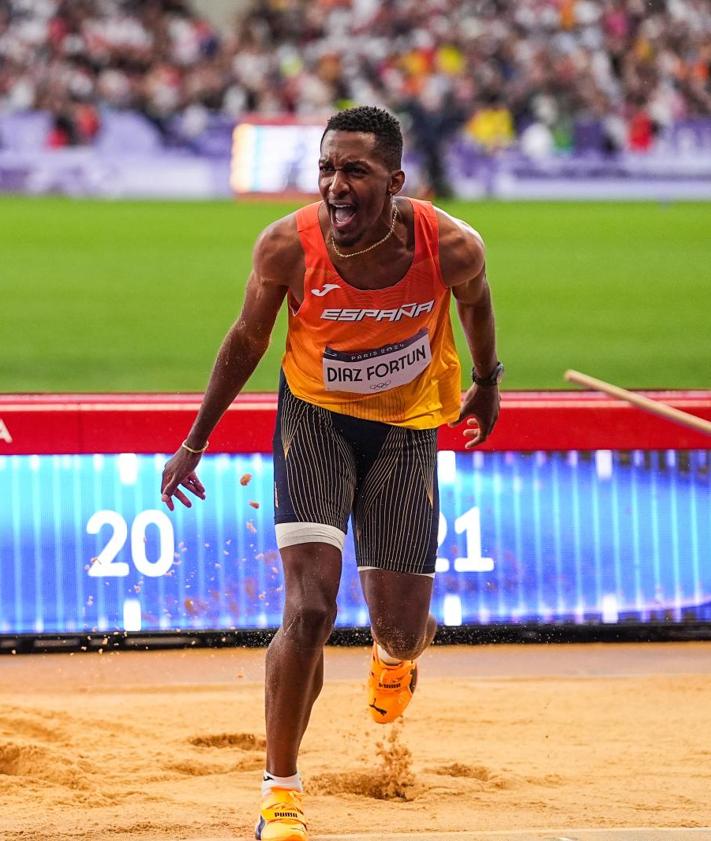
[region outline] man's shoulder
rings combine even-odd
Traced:
[[[459,245],[475,247],[481,249],[485,248],[481,234],[466,221],[455,217],[439,207],[433,206],[437,217],[439,227],[440,243],[452,247]]]
[[[262,251],[279,253],[301,247],[300,239],[298,234],[296,216],[296,212],[293,212],[276,220],[263,229],[257,238],[256,247]]]
[[[255,267],[262,273],[268,276],[280,276],[284,281],[300,266],[304,263],[303,250],[297,228],[296,211],[278,219],[262,230],[256,241],[254,251],[254,259]]]
[[[484,265],[485,249],[483,238],[469,223],[453,216],[440,208],[435,207],[439,230],[439,242],[440,262],[444,278],[447,285],[457,285],[469,279],[480,272]]]

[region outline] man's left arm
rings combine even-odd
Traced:
[[[482,384],[473,383],[463,397],[459,418],[449,425],[454,426],[467,419],[467,426],[463,434],[469,439],[465,446],[469,449],[483,442],[491,433],[498,418],[500,401],[498,385],[499,362],[496,351],[495,321],[490,289],[486,275],[484,243],[479,235],[468,225],[443,213],[440,216],[440,260],[445,281],[455,296],[459,318],[473,359],[473,372]]]

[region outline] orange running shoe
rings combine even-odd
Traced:
[[[302,793],[297,790],[274,788],[262,800],[259,819],[255,831],[255,838],[259,841],[308,841],[308,837],[302,805]]]
[[[413,660],[405,660],[396,665],[392,666],[383,663],[378,656],[377,643],[373,643],[368,684],[368,702],[372,718],[376,722],[382,724],[389,723],[401,716],[412,698],[417,682],[417,663]]]

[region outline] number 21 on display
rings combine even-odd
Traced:
[[[479,507],[472,507],[454,520],[454,530],[456,534],[465,533],[466,557],[455,557],[453,563],[455,572],[490,572],[494,570],[494,558],[482,557],[481,524]],[[448,532],[448,524],[444,515],[440,511],[438,533],[438,549],[442,547]],[[436,572],[446,572],[450,570],[450,559],[443,557],[436,557]]]

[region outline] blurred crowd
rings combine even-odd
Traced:
[[[207,115],[217,112],[236,118],[243,113],[321,115],[350,103],[380,104],[400,113],[423,154],[433,154],[444,140],[460,134],[490,153],[517,144],[532,155],[573,148],[582,126],[595,125],[603,149],[649,150],[659,129],[681,119],[711,115],[711,2],[707,0],[264,0],[240,6],[241,15],[219,30],[183,0],[0,0],[0,112],[42,108],[55,115],[50,146],[90,143],[100,127],[102,106],[140,111],[164,132],[177,115],[199,128]]]

